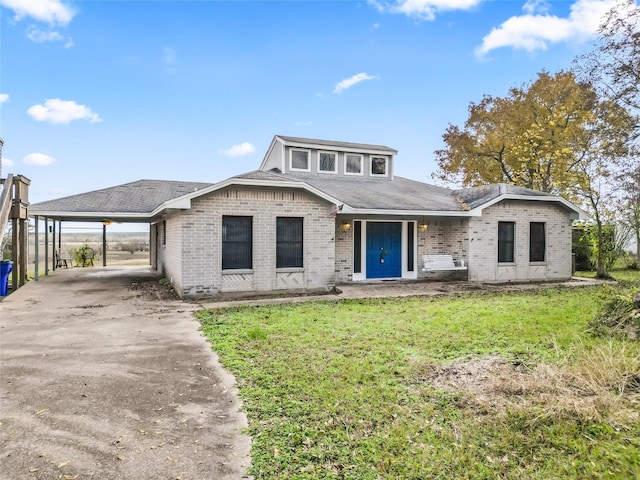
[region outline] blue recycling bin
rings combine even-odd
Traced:
[[[8,292],[9,273],[12,271],[13,261],[0,261],[0,296],[7,296]]]

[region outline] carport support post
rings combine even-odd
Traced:
[[[18,233],[19,229],[19,218],[12,218],[12,257],[13,265],[11,275],[12,273],[12,292],[14,292],[18,289],[20,285],[19,278],[19,259],[21,258],[22,250],[21,252],[22,245],[19,241]]]
[[[61,237],[62,233],[61,220],[59,220],[58,225],[58,250],[59,254],[61,250]]]
[[[37,281],[39,280],[39,216],[34,216],[35,224],[35,230],[34,253],[34,257],[35,262],[34,273],[34,280]]]
[[[107,247],[106,234],[107,222],[103,222],[103,237],[102,241],[103,249],[103,266],[107,267]]]
[[[53,254],[52,259],[52,270],[55,271],[56,269],[56,260],[55,256],[56,244],[56,223],[54,218],[52,221],[52,244],[54,256]]]
[[[20,231],[19,229],[20,256],[19,261],[19,273],[20,277],[18,287],[24,286],[27,280],[27,261],[28,251],[27,253],[28,245],[28,220],[24,218],[18,219]]]
[[[45,276],[47,276],[49,271],[48,256],[49,245],[48,242],[49,242],[48,235],[48,218],[45,217],[44,221],[45,235],[44,241],[45,253],[44,264],[45,262]]]

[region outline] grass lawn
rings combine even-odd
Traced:
[[[477,294],[445,298],[420,298],[326,302],[202,311],[199,316],[204,331],[224,366],[236,375],[253,439],[251,473],[257,478],[346,478],[353,479],[504,478],[640,478],[640,430],[638,388],[626,389],[624,380],[640,374],[640,342],[596,338],[584,331],[603,301],[603,287],[502,294]],[[627,278],[640,290],[640,273]]]

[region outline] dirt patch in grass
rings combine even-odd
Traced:
[[[499,356],[477,357],[466,357],[445,365],[427,364],[420,367],[421,373],[419,380],[435,388],[464,393],[468,405],[487,413],[530,412],[532,420],[571,418],[588,421],[601,421],[623,426],[638,420],[640,404],[640,365],[637,359],[620,356],[619,346],[583,352],[580,358],[569,364],[551,365],[543,363],[531,364],[519,361],[509,361]]]

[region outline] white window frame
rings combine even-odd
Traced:
[[[363,163],[364,165],[364,160],[363,155],[359,154],[347,153],[345,153],[344,160],[344,175],[350,175],[363,176],[364,172]],[[359,157],[360,159],[360,172],[348,172],[347,167],[348,160],[347,159],[348,156]]]
[[[370,175],[374,177],[388,177],[389,175],[389,158],[388,156],[376,155],[371,155],[369,163],[370,169]],[[373,172],[373,160],[376,158],[380,158],[385,160],[385,173],[383,174],[378,174]]]
[[[337,174],[338,164],[338,154],[337,152],[327,151],[318,151],[317,154],[317,170],[319,173],[328,174]],[[334,157],[334,169],[332,170],[321,170],[320,168],[321,162],[321,158],[320,158],[322,154],[326,154],[333,155]]]
[[[311,172],[311,150],[305,149],[291,148],[289,152],[289,170],[292,171]],[[294,168],[292,164],[293,162],[293,153],[294,151],[298,152],[302,152],[306,153],[307,157],[307,169]]]

